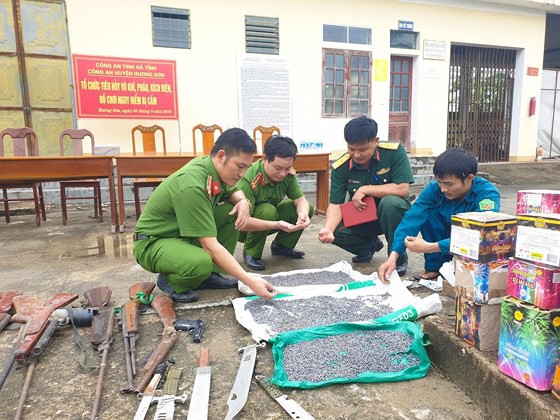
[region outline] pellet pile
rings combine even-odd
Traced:
[[[277,333],[315,326],[340,323],[372,320],[395,311],[392,307],[384,303],[389,297],[388,293],[381,295],[370,295],[353,298],[336,298],[329,296],[316,296],[303,299],[276,299],[268,301],[259,298],[245,303],[245,310],[249,312],[257,324],[264,324]]]
[[[346,284],[355,281],[350,275],[341,271],[336,272],[332,271],[319,271],[317,272],[291,274],[287,275],[269,276],[263,276],[263,278],[272,284],[277,287],[291,287],[307,285],[343,284]]]
[[[301,342],[287,346],[284,350],[284,367],[288,380],[296,382],[302,381],[316,383],[332,380],[336,378],[355,378],[362,373],[369,372],[375,373],[398,372],[412,366],[419,366],[420,360],[413,354],[405,353],[412,342],[412,337],[402,332],[396,331],[372,330],[362,330]]]

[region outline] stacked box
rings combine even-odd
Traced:
[[[556,398],[560,400],[560,360],[559,358],[556,364],[555,371],[553,378],[552,385],[552,393]]]
[[[540,215],[517,215],[518,228],[515,248],[515,258],[546,265],[554,267],[560,267],[560,214],[544,214]]]
[[[514,255],[514,250],[517,225],[516,217],[507,214],[487,211],[488,212],[474,212],[462,213],[452,216],[451,225],[450,253],[458,256],[482,263],[486,263],[496,261],[506,261]]]
[[[517,208],[516,215],[529,214],[560,214],[560,191],[550,190],[524,190],[518,191],[517,198]]]
[[[543,310],[535,306],[512,297],[507,297],[502,301],[498,357],[498,367],[501,372],[534,389],[541,391],[551,390],[556,362],[560,352],[560,309],[548,310]]]
[[[507,294],[532,304],[542,309],[553,309],[560,308],[560,269],[536,264],[512,258],[509,261],[507,279]]]
[[[456,334],[468,343],[481,351],[494,351],[498,349],[498,345],[500,325],[500,305],[478,305],[460,295],[456,295],[456,317],[455,330]]]
[[[501,298],[507,294],[506,290],[508,271],[508,261],[497,261],[486,263],[482,263],[459,257],[454,257],[455,273],[455,289],[458,295],[464,296],[469,300],[476,304],[495,303],[501,303]]]

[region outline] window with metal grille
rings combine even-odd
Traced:
[[[418,32],[406,31],[390,30],[390,48],[414,49],[418,49]]]
[[[191,47],[190,30],[190,14],[188,10],[153,6],[151,7],[152,19],[152,26],[153,46],[158,47],[167,47],[188,49]]]
[[[323,49],[323,64],[322,97],[323,101],[322,112],[322,117],[352,117],[370,113],[371,71],[371,53],[364,51],[339,50]]]
[[[279,18],[274,18],[251,16],[245,16],[245,27],[246,49],[247,53],[270,54],[279,55]]]
[[[371,28],[362,28],[323,24],[323,41],[328,42],[355,43],[356,44],[371,45]]]

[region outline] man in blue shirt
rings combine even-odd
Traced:
[[[478,165],[475,155],[461,148],[451,148],[442,153],[437,159],[433,168],[433,172],[436,179],[425,188],[411,208],[405,215],[395,232],[390,254],[388,260],[379,267],[378,274],[381,281],[386,282],[390,275],[395,269],[398,257],[407,250],[424,254],[425,261],[424,270],[414,278],[418,279],[435,279],[439,274],[439,269],[446,261],[450,261],[452,257],[449,253],[450,246],[451,216],[459,213],[477,211],[500,211],[500,194],[496,187],[489,181],[475,176],[478,169]]]

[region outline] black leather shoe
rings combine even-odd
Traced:
[[[374,254],[382,249],[384,246],[383,242],[377,237],[372,249],[370,251],[367,255],[357,255],[352,258],[353,263],[367,263],[371,261]]]
[[[405,275],[407,270],[407,262],[404,263],[396,266],[396,270],[399,276],[401,277]]]
[[[253,270],[265,270],[265,264],[263,260],[262,259],[253,257],[249,255],[244,251],[243,252],[243,258],[245,263],[247,267]]]
[[[208,289],[221,289],[236,288],[238,285],[238,280],[226,278],[218,273],[214,272],[197,287],[196,286],[195,290]]]
[[[160,273],[157,279],[157,285],[159,289],[163,292],[167,294],[171,297],[173,301],[181,303],[187,303],[196,301],[200,298],[197,294],[189,290],[189,291],[183,293],[179,293],[175,292],[169,284],[165,276]]]
[[[289,248],[279,243],[273,241],[271,244],[271,255],[281,255],[290,258],[296,259],[300,259],[304,257],[305,253],[294,248]]]

